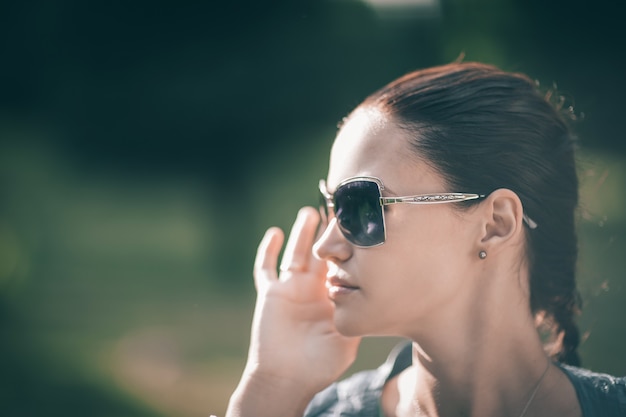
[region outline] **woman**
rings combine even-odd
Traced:
[[[626,416],[626,380],[577,369],[579,334],[573,319],[580,306],[574,280],[577,246],[574,225],[578,194],[573,138],[563,115],[538,92],[533,82],[523,75],[507,73],[491,66],[473,63],[457,63],[410,73],[369,96],[344,122],[333,145],[327,179],[319,182],[325,205],[321,230],[317,233],[320,217],[313,208],[303,208],[297,216],[277,275],[277,261],[284,239],[280,229],[269,228],[259,247],[254,272],[258,294],[247,366],[229,404],[228,417],[299,416]],[[408,348],[398,348],[378,370],[359,373],[343,381],[335,382],[354,360],[361,337],[371,335],[401,336],[413,341]],[[540,337],[539,326],[551,329],[552,338]]]

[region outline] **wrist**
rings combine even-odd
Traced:
[[[291,380],[267,373],[254,372],[245,372],[240,382],[230,399],[226,417],[274,417],[278,415],[285,416],[302,416],[308,404],[316,393],[300,382]]]

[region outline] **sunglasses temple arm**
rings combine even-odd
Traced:
[[[381,205],[385,205],[401,203],[416,204],[436,204],[458,202],[477,199],[486,197],[484,196],[486,195],[458,193],[448,193],[444,194],[428,194],[411,196],[397,197],[381,197],[380,199]]]

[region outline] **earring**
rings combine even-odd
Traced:
[[[480,259],[484,259],[488,256],[487,255],[486,251],[482,250],[481,250],[478,255]]]

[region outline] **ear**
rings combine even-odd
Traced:
[[[523,207],[521,201],[516,193],[508,189],[499,189],[492,192],[482,203],[482,226],[479,246],[488,252],[497,250],[507,244],[518,244],[523,236]]]

